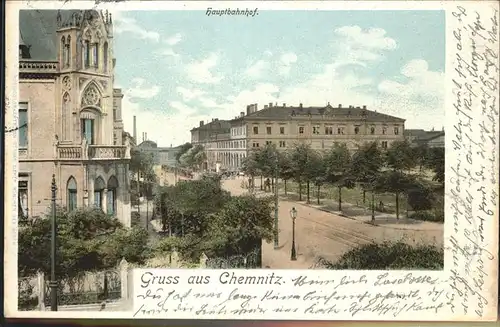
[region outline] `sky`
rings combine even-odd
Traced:
[[[215,118],[231,119],[245,111],[248,104],[257,103],[260,108],[269,103],[310,106],[365,105],[369,109],[406,119],[405,128],[441,129],[444,124],[445,11],[275,11],[259,11],[254,17],[238,16],[207,16],[204,11],[122,11],[114,13],[114,56],[117,60],[115,70],[115,86],[123,89],[122,113],[126,131],[133,132],[133,115],[137,116],[137,134],[140,142],[143,132],[160,146],[178,145],[190,141],[190,130],[198,126],[201,120],[208,122]]]

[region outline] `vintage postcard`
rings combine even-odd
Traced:
[[[423,2],[314,2],[14,1],[7,3],[6,142],[5,188],[6,312],[9,317],[88,317],[177,319],[493,321],[497,319],[498,239],[499,4],[493,1]]]

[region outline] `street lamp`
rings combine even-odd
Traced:
[[[51,208],[52,212],[51,227],[51,279],[49,284],[51,291],[51,311],[57,311],[58,301],[57,295],[58,289],[58,284],[56,278],[56,258],[57,240],[56,201],[56,196],[57,188],[55,178],[55,173],[52,177],[51,190]]]
[[[279,215],[278,208],[279,202],[278,204],[279,199],[278,190],[278,184],[277,186],[278,180],[278,162],[279,164],[278,155],[276,151],[275,166],[275,181],[274,185],[275,197],[275,222],[274,220],[275,227],[274,248],[274,249],[278,249],[279,247],[279,228],[278,230],[279,224]]]
[[[292,261],[296,261],[297,259],[296,255],[295,240],[295,222],[297,215],[297,211],[294,206],[290,211],[290,215],[292,219],[292,242],[291,255],[291,259]]]

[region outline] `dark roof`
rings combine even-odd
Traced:
[[[20,46],[24,44],[29,48],[31,59],[43,61],[57,61],[57,35],[56,31],[67,26],[80,26],[84,20],[91,17],[96,18],[100,14],[95,10],[20,10],[19,17]]]
[[[230,121],[226,120],[214,120],[210,122],[198,127],[192,129],[191,132],[198,130],[221,130],[230,129],[231,125],[230,126]]]
[[[57,36],[56,32],[57,28],[57,22],[58,10],[20,10],[19,17],[19,23],[20,35],[22,35],[22,40],[30,49],[31,60],[52,61],[57,60],[57,51],[56,47],[57,41]],[[69,20],[74,12],[78,12],[81,10],[61,10],[61,20],[65,21]]]
[[[445,135],[445,132],[441,131],[440,132],[436,132],[436,134],[433,133],[433,135],[423,140],[423,141],[428,142],[432,140],[436,139]]]
[[[358,117],[373,122],[379,122],[383,121],[388,122],[404,122],[405,119],[400,118],[369,110],[365,108],[357,107],[333,107],[329,104],[324,107],[306,107],[278,106],[268,107],[245,116],[234,119],[234,121],[243,120],[247,118],[266,119],[286,119],[294,117],[314,117],[351,118]]]
[[[427,140],[437,137],[435,136],[440,136],[441,134],[445,135],[443,131],[426,131],[422,129],[407,129],[404,131],[404,135],[408,137],[413,137],[418,140]]]

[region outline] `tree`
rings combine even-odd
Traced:
[[[390,171],[385,171],[378,175],[374,187],[376,191],[383,192],[389,192],[395,194],[396,210],[396,218],[399,219],[400,196],[402,193],[406,193],[409,188],[414,184],[414,179],[409,176],[401,171],[393,170],[388,170]]]
[[[142,196],[150,197],[152,193],[152,189],[156,181],[157,176],[154,171],[154,165],[155,163],[154,156],[152,153],[140,151],[139,149],[135,148],[131,150],[131,160],[129,166],[130,171],[134,174],[131,183],[131,194],[133,199],[137,199]]]
[[[429,149],[427,143],[421,143],[414,147],[413,149],[414,155],[416,162],[416,163],[419,167],[419,168],[420,173],[425,166],[428,159],[429,151]]]
[[[127,229],[115,218],[109,216],[97,208],[83,208],[69,212],[63,208],[57,208],[56,217],[58,224],[58,245],[57,272],[58,278],[74,277],[85,271],[107,269],[116,266],[123,257],[130,262],[142,263],[149,255],[147,244],[147,233],[139,229]],[[18,264],[20,276],[29,276],[39,271],[50,274],[51,222],[49,214],[42,218],[37,218],[24,225],[20,226],[19,233],[19,247]]]
[[[350,169],[348,174],[353,177],[354,181],[361,185],[363,189],[363,204],[366,200],[366,193],[367,189],[373,189],[373,185],[376,180],[379,173],[384,164],[382,152],[376,142],[371,142],[363,145],[355,152],[352,158]]]
[[[312,150],[309,144],[303,143],[298,143],[292,150],[290,156],[291,160],[294,179],[298,182],[299,186],[299,201],[302,201],[302,182],[306,180],[308,191],[309,189],[310,175],[308,175],[308,167],[310,163],[310,159],[312,155]],[[307,195],[309,200],[309,191]]]
[[[156,205],[159,211],[177,232],[167,240],[161,241],[157,248],[158,251],[170,251],[175,247],[185,260],[198,261],[202,252],[212,257],[236,254],[246,254],[261,244],[261,239],[271,239],[274,231],[271,212],[273,208],[269,198],[258,198],[251,196],[233,197],[221,188],[219,178],[205,177],[200,180],[180,182],[176,185],[162,188],[156,196]],[[175,227],[180,225],[180,231]]]
[[[427,161],[427,167],[433,171],[434,175],[433,180],[443,184],[445,179],[445,148],[430,148]]]
[[[268,241],[272,240],[274,233],[274,221],[272,217],[273,206],[271,197],[261,198],[246,195],[244,196],[232,197],[221,209],[211,217],[209,229],[207,235],[206,252],[215,256],[228,256],[252,252],[256,247],[260,247],[262,239]]]
[[[254,179],[257,175],[259,171],[259,165],[258,158],[260,150],[252,150],[244,159],[242,163],[242,169],[245,174],[251,177],[252,185],[248,188],[252,187],[252,191],[253,189]]]
[[[284,190],[286,196],[287,194],[287,181],[292,178],[293,178],[293,169],[291,161],[290,154],[287,152],[280,152],[279,155],[279,169],[278,173],[280,178],[284,181]]]
[[[202,164],[206,161],[206,154],[203,146],[201,145],[197,145],[193,147],[192,147],[185,152],[185,153],[180,156],[179,161],[181,165],[182,166],[189,169],[194,169],[198,170],[200,169]]]
[[[320,195],[321,187],[326,181],[326,163],[323,154],[317,151],[312,151],[309,161],[309,165],[306,173],[308,180],[312,180],[317,189],[317,204],[320,205]],[[308,200],[309,202],[309,197]]]
[[[262,181],[262,177],[274,179],[276,173],[277,165],[276,159],[278,154],[275,145],[271,144],[266,144],[263,148],[256,152],[257,167],[261,174],[261,190],[263,185]],[[274,180],[273,183],[274,185]]]
[[[411,147],[408,141],[404,140],[405,141],[396,141],[392,143],[390,147],[385,154],[387,166],[396,171],[403,172],[401,171],[409,170],[415,166],[417,160],[415,151]]]
[[[187,142],[180,146],[178,151],[175,155],[175,157],[176,161],[180,163],[180,159],[187,151],[193,147],[193,146],[191,143]]]
[[[352,188],[354,184],[348,173],[351,163],[351,155],[347,147],[344,143],[340,144],[336,142],[334,145],[326,155],[324,160],[325,162],[325,177],[327,182],[337,186],[338,190],[338,203],[339,211],[342,211],[342,188]]]

